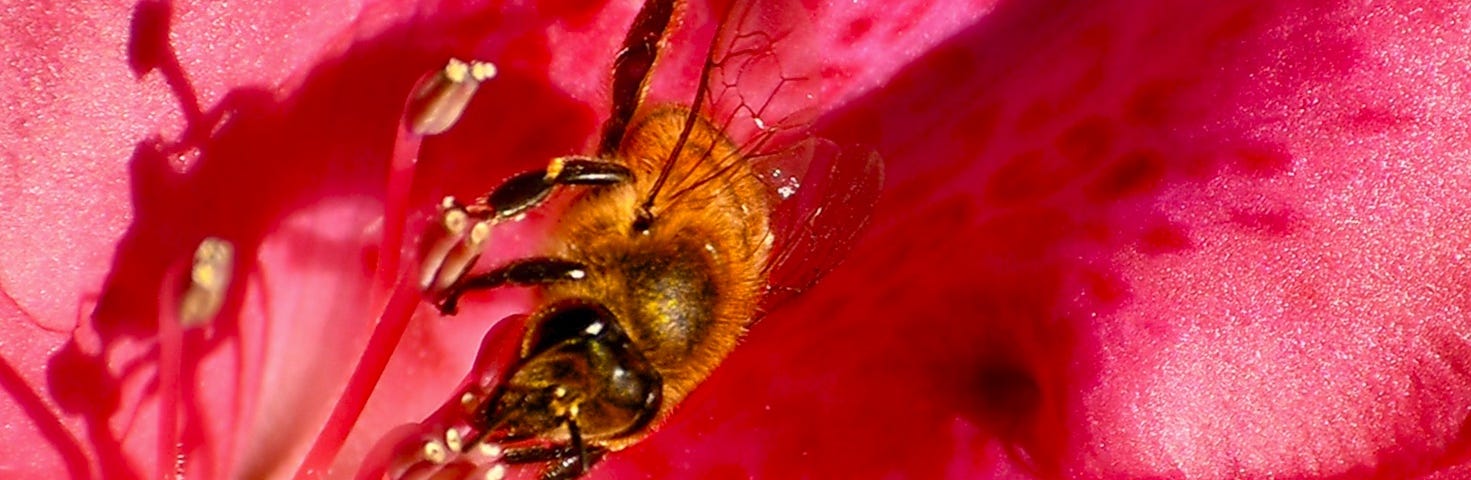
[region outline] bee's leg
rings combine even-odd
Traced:
[[[576,478],[587,472],[593,465],[600,461],[606,452],[605,449],[593,447],[583,450],[582,455],[574,454],[565,456],[550,464],[543,472],[541,476],[541,480],[568,480]]]
[[[487,195],[476,200],[474,204],[465,207],[465,211],[473,216],[482,218],[505,219],[513,217],[539,205],[547,199],[554,188],[559,185],[608,185],[626,182],[632,179],[632,172],[622,164],[590,157],[570,156],[556,158],[544,169],[529,171],[513,176]]]
[[[588,275],[587,268],[583,263],[550,257],[533,257],[513,261],[488,272],[464,277],[443,291],[437,306],[442,314],[451,315],[456,314],[459,297],[468,291],[493,289],[505,286],[529,286],[560,282],[581,280]]]
[[[574,446],[562,445],[564,446],[538,446],[506,449],[501,460],[509,464],[548,462],[540,477],[543,480],[569,480],[581,475],[602,459],[607,450],[600,447],[590,447],[582,450],[581,455]]]
[[[460,280],[479,257],[495,224],[514,218],[544,202],[557,185],[578,185],[599,186],[630,182],[633,177],[631,171],[621,164],[589,157],[576,156],[555,158],[547,168],[518,174],[504,182],[491,192],[468,205],[461,204],[452,197],[444,198],[436,224],[440,227],[426,231],[422,246],[419,285],[421,289],[432,294],[442,293]]]

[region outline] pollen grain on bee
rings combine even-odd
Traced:
[[[555,180],[562,175],[561,174],[565,167],[565,159],[562,157],[556,157],[551,160],[546,168],[544,178],[545,181],[550,182]]]
[[[204,324],[212,320],[219,311],[224,302],[234,268],[235,259],[233,243],[216,237],[207,237],[196,247],[190,272],[188,288],[180,302],[179,311],[179,321],[185,328]]]

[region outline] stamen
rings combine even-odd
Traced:
[[[502,454],[502,450],[500,446],[496,444],[488,442],[481,442],[476,449],[477,453],[489,458],[497,458]]]
[[[442,464],[447,460],[448,456],[445,445],[436,440],[430,440],[425,442],[421,448],[420,457],[425,460],[435,464]]]
[[[192,327],[206,323],[214,318],[221,308],[230,283],[234,262],[234,246],[227,241],[214,237],[206,237],[195,250],[189,286],[180,302],[179,319],[181,325],[186,328]]]
[[[481,83],[495,77],[496,69],[493,64],[481,62],[466,62],[452,58],[443,69],[421,83],[412,96],[407,114],[410,130],[419,135],[433,135],[441,133],[452,127],[461,117]]]
[[[478,397],[470,392],[466,392],[460,396],[460,406],[467,412],[473,412],[478,405]]]
[[[485,480],[500,480],[504,479],[507,473],[507,469],[505,465],[501,464],[495,464],[486,471],[484,477]]]
[[[446,206],[442,206],[439,221],[439,228],[431,228],[425,235],[424,245],[426,245],[421,261],[419,285],[422,290],[428,290],[435,282],[436,274],[442,270],[447,257],[451,251],[462,239],[469,221],[469,217],[465,211],[454,205],[452,197],[445,197]]]
[[[454,245],[444,259],[432,286],[433,291],[438,291],[446,289],[453,285],[478,258],[491,231],[491,224],[487,221],[481,221],[474,224],[461,242]]]
[[[463,447],[463,439],[460,432],[454,428],[450,428],[445,431],[445,445],[453,452],[461,452]]]

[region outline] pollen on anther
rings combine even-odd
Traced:
[[[493,63],[485,62],[471,62],[470,67],[470,77],[480,81],[485,81],[495,77],[498,73],[498,69]]]
[[[472,392],[466,392],[460,396],[460,405],[467,411],[473,411],[476,406],[477,397]]]
[[[234,247],[230,242],[214,237],[206,237],[196,248],[190,273],[190,283],[180,303],[180,323],[186,327],[202,324],[210,320],[216,315],[223,304],[225,295],[228,289],[234,266]]]
[[[442,71],[445,78],[452,82],[459,83],[464,82],[470,71],[470,66],[462,60],[451,58]]]
[[[487,442],[482,442],[477,448],[478,453],[489,458],[495,458],[501,456],[502,450],[499,445]]]
[[[442,231],[438,232],[429,231],[424,240],[425,244],[423,252],[419,286],[423,290],[434,288],[443,288],[441,277],[449,275],[443,271],[448,267],[457,268],[456,258],[452,257],[457,246],[464,242],[463,235],[469,222],[468,214],[463,210],[453,205],[453,198],[446,197],[438,222]],[[459,272],[454,272],[452,276],[457,277]]]
[[[462,451],[463,445],[463,439],[459,431],[453,427],[445,430],[445,444],[451,451],[456,452]]]
[[[456,243],[440,256],[434,271],[425,270],[427,274],[420,280],[424,282],[424,289],[436,291],[446,289],[456,282],[479,256],[483,250],[484,244],[490,235],[492,226],[489,221],[480,221],[475,224],[460,242]]]
[[[420,135],[434,135],[444,132],[454,125],[465,111],[481,83],[495,75],[495,67],[491,64],[480,62],[467,63],[457,59],[451,59],[440,71],[432,73],[416,87],[405,115],[408,125],[413,133]]]
[[[442,224],[448,233],[455,234],[463,232],[468,222],[468,215],[463,210],[455,209],[446,211],[443,215]]]
[[[472,246],[476,246],[484,242],[489,236],[492,228],[489,222],[483,221],[476,223],[471,229],[466,242]]]
[[[484,478],[487,480],[500,480],[504,479],[507,473],[507,468],[501,464],[496,464],[486,471]]]
[[[421,449],[421,457],[431,463],[440,464],[447,460],[448,454],[444,445],[437,440],[431,440],[426,442]]]

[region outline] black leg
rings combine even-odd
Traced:
[[[595,447],[585,448],[580,455],[573,446],[533,446],[535,447],[512,448],[505,450],[501,460],[510,464],[547,462],[540,476],[541,480],[571,480],[581,475],[602,459],[606,452],[603,448]]]
[[[545,462],[569,457],[573,455],[572,446],[555,446],[537,445],[536,446],[507,448],[500,459],[506,463],[513,464]]]
[[[541,480],[568,480],[576,478],[587,472],[594,464],[601,460],[606,451],[600,448],[591,448],[584,451],[582,455],[569,455],[549,464],[541,476]]]
[[[493,289],[505,286],[532,286],[560,282],[581,280],[588,275],[587,267],[578,262],[548,257],[533,257],[516,260],[485,273],[465,276],[444,291],[437,306],[442,314],[451,315],[456,314],[459,297],[468,291]]]
[[[632,172],[622,164],[586,157],[558,157],[546,169],[524,172],[510,178],[489,194],[466,208],[466,212],[481,217],[503,219],[518,215],[540,204],[547,199],[556,185],[607,185],[625,182],[632,179]]]
[[[632,173],[623,164],[586,157],[559,157],[551,162],[545,169],[521,173],[510,178],[495,188],[492,192],[469,205],[461,204],[449,196],[440,207],[438,225],[426,233],[419,282],[424,290],[446,299],[446,304],[440,307],[442,312],[453,313],[458,296],[466,289],[493,288],[507,282],[516,283],[515,277],[497,278],[493,273],[478,281],[486,286],[471,285],[455,287],[479,256],[489,235],[489,228],[500,222],[517,216],[543,203],[557,185],[611,185],[632,181]],[[545,283],[538,279],[522,283]]]

